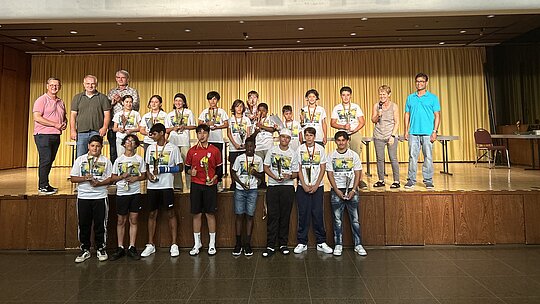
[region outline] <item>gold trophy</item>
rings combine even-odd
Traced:
[[[344,196],[347,197],[348,197],[349,191],[349,186],[352,179],[351,175],[350,174],[346,174],[346,180],[345,191]]]
[[[306,174],[308,187],[309,186],[311,186],[312,172],[312,164],[313,162],[312,157],[309,157],[308,164],[309,165],[305,167]]]
[[[305,119],[306,113],[305,115],[305,111],[302,107],[301,111],[300,120],[300,124],[303,129],[305,125]]]
[[[213,108],[209,108],[208,113],[208,120],[214,124],[216,123],[216,110]]]
[[[283,168],[282,157],[280,156],[276,156],[276,163],[278,174],[278,179],[282,179],[283,178],[282,173]]]
[[[245,182],[243,183],[246,185],[247,185],[249,189],[251,186],[251,170],[254,169],[254,164],[252,163],[249,164],[247,161],[247,156],[246,158],[246,163],[247,177]]]
[[[206,177],[206,182],[208,185],[211,181],[209,174],[209,158],[206,156],[204,156],[201,160],[200,162],[204,169]]]
[[[124,127],[124,131],[126,131],[127,127],[127,123],[128,123],[129,116],[127,117],[123,114],[122,114],[121,118],[122,124],[123,129]]]
[[[97,158],[93,156],[88,156],[87,162],[88,160],[88,171],[86,175],[86,180],[90,181],[92,180],[97,181],[97,179],[94,175],[96,168],[97,162]]]
[[[125,191],[128,191],[129,189],[129,182],[124,179],[118,182],[117,181],[117,186],[118,186]],[[130,162],[131,163],[127,163],[126,166],[127,167],[125,173],[128,173],[128,176],[134,176],[133,164]]]
[[[239,124],[238,126],[239,126],[238,134],[239,134],[241,142],[240,144],[241,148],[243,148],[245,143],[244,143],[246,136],[246,131],[243,127],[243,124]]]
[[[158,153],[158,148],[156,145],[156,149],[155,154],[152,161],[153,161],[153,168],[152,172],[149,176],[149,181],[154,183],[159,181],[159,176],[158,178],[159,170],[159,162],[160,156]]]

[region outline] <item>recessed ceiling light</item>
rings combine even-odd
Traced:
[[[295,41],[298,43],[299,43],[302,41],[300,40]]]
[[[242,24],[245,22],[242,20],[240,20],[239,23]]]
[[[144,38],[142,36],[138,36],[137,38],[138,40],[142,40]]]
[[[304,27],[298,27],[299,32],[300,31],[303,31],[304,29]]]
[[[443,41],[439,42],[439,45],[444,45],[445,43],[446,42]]]
[[[461,30],[460,33],[463,34],[467,32],[466,30]]]
[[[116,25],[121,26],[123,24],[121,22],[117,22]]]
[[[420,27],[421,26],[417,24],[413,26],[415,27],[416,28]]]
[[[253,46],[248,46],[248,49],[253,49]]]
[[[34,42],[37,42],[39,40],[36,38],[31,38],[30,40]]]
[[[191,29],[187,28],[183,30],[187,33],[191,32]]]
[[[71,30],[70,33],[73,34],[77,34],[78,32],[74,30]]]
[[[102,46],[102,43],[97,43],[97,46]]]
[[[490,15],[488,15],[487,18],[493,18],[496,16],[492,14]]]
[[[154,49],[157,50],[159,50],[159,47],[155,47]]]
[[[350,36],[355,36],[358,34],[356,32],[352,32],[351,31]]]
[[[366,21],[369,19],[367,17],[363,17],[362,16],[361,21]]]
[[[202,43],[199,41],[196,43],[199,45]]]
[[[349,45],[345,44],[344,43],[343,47],[347,47]]]

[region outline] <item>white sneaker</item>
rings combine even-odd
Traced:
[[[91,257],[91,255],[89,251],[87,250],[81,250],[80,254],[76,257],[75,261],[76,263],[80,263],[85,261]]]
[[[208,250],[208,255],[212,256],[216,254],[217,252],[216,248],[214,247],[209,247]]]
[[[171,257],[175,257],[179,256],[180,252],[179,253],[179,248],[177,244],[172,244],[174,245],[171,245],[170,249],[170,253]]]
[[[106,261],[108,259],[108,255],[105,249],[98,249],[96,252],[98,260],[101,261]]]
[[[294,251],[295,254],[299,254],[307,250],[308,248],[308,246],[304,244],[298,244],[293,251]]]
[[[144,250],[143,251],[140,256],[143,257],[147,257],[155,253],[156,252],[155,245],[151,244],[146,244],[146,246]]]
[[[367,254],[366,250],[364,249],[362,245],[357,245],[356,247],[355,245],[354,251],[361,256],[366,256]]]
[[[195,246],[191,249],[189,253],[191,257],[192,256],[195,256],[199,254],[200,248],[202,248],[202,245],[198,245],[200,246]]]
[[[337,256],[341,256],[342,254],[342,245],[336,245],[333,251],[333,255]]]
[[[327,254],[331,254],[333,253],[333,249],[328,246],[325,242],[322,243],[317,245],[316,247],[317,251],[323,252]]]

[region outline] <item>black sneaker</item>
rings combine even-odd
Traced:
[[[244,246],[244,255],[247,256],[251,256],[253,255],[253,251],[250,244],[249,243]]]
[[[45,186],[47,187],[42,187],[38,188],[38,193],[41,195],[51,195],[57,192],[51,187],[49,186]]]
[[[385,182],[383,181],[378,181],[372,186],[375,187],[383,187],[385,186]]]
[[[116,251],[111,255],[110,260],[113,261],[117,260],[126,255],[124,248],[120,247],[118,247]]]
[[[368,189],[368,186],[365,181],[361,180],[359,186],[359,188],[363,190]]]
[[[286,246],[280,246],[279,251],[282,253],[280,254],[287,255],[290,253],[290,249]]]
[[[275,253],[275,249],[273,248],[268,247],[263,251],[262,256],[265,257],[270,257]]]
[[[53,187],[50,185],[46,186],[49,188],[47,189],[53,190],[55,193],[58,192],[58,188]]]
[[[127,251],[127,256],[132,259],[135,260],[140,260],[140,256],[137,251],[135,247],[131,245]]]
[[[232,255],[235,256],[240,256],[242,252],[242,248],[240,244],[236,244],[232,252]]]

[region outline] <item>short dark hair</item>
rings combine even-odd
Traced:
[[[101,144],[99,145],[103,145],[103,138],[99,135],[94,135],[90,137],[88,144],[92,143],[93,142],[97,142]]]
[[[267,112],[268,110],[268,105],[265,103],[260,103],[257,107],[257,109],[261,108],[261,107],[265,109]]]
[[[258,99],[259,97],[259,95],[257,91],[253,90],[249,92],[248,91],[247,97],[248,95],[248,99],[251,95],[255,95]]]
[[[315,95],[317,100],[319,100],[319,94],[317,90],[316,89],[312,89],[308,90],[305,94],[306,99],[309,96],[307,95],[313,94]]]
[[[200,131],[204,131],[208,133],[210,133],[210,127],[208,125],[204,124],[199,124],[196,128],[196,133],[199,133]]]
[[[236,99],[233,103],[231,107],[231,110],[232,114],[235,114],[235,109],[238,105],[242,105],[243,109],[242,113],[244,113],[246,109],[245,104],[242,100],[238,99]]]
[[[135,145],[135,148],[139,147],[141,143],[138,137],[134,134],[127,134],[122,140],[121,145],[124,146],[127,140],[130,138],[134,141]]]
[[[282,107],[282,113],[284,113],[288,111],[292,112],[292,106],[288,105],[286,105]]]
[[[314,135],[316,135],[316,129],[313,127],[306,127],[304,130],[304,134],[308,133]]]
[[[173,100],[177,98],[181,98],[183,101],[183,106],[186,110],[188,107],[188,105],[186,96],[182,93],[178,93],[174,96]],[[177,109],[176,108],[173,101],[173,109]]]
[[[248,145],[246,144],[251,143],[255,146],[256,146],[256,138],[254,136],[250,136],[246,138],[245,141],[244,145]]]
[[[340,96],[343,92],[348,91],[351,95],[352,93],[352,88],[351,88],[348,86],[343,86],[340,90]]]
[[[215,97],[219,102],[220,98],[220,94],[216,91],[211,91],[207,93],[207,100],[209,100]]]
[[[165,134],[166,133],[166,129],[164,125],[162,123],[158,123],[154,125],[153,125],[150,130],[150,133],[157,132],[159,133],[162,132]]]
[[[427,74],[421,72],[417,74],[414,79],[416,80],[416,79],[420,77],[424,78],[427,83],[428,79],[429,79]]]
[[[349,140],[350,138],[349,134],[345,131],[341,130],[342,131],[337,131],[334,136],[334,139],[335,141],[339,139],[338,138],[342,137],[346,140]]]
[[[129,98],[131,98],[133,102],[133,97],[130,95],[125,95],[122,97],[122,101],[124,101]]]

